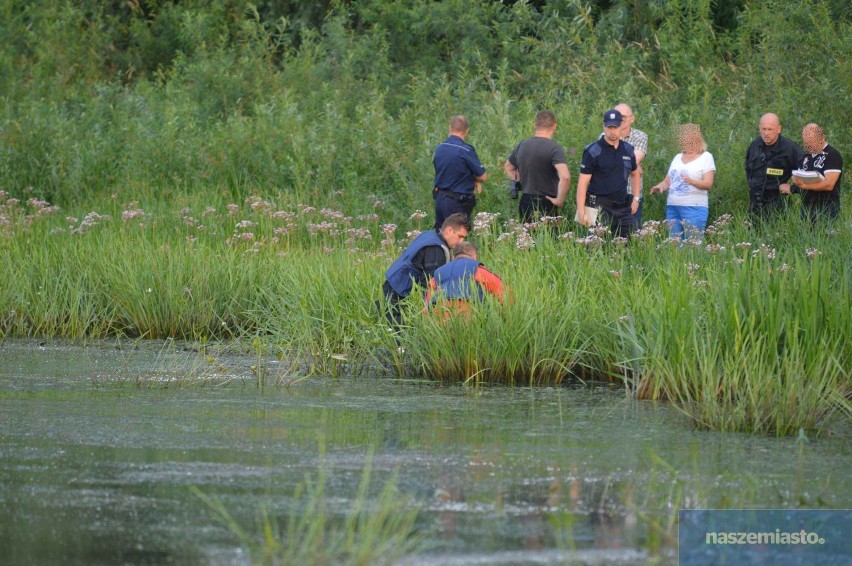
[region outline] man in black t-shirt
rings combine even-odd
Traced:
[[[761,118],[759,124],[760,135],[753,141],[747,150],[744,165],[749,191],[749,214],[753,219],[765,217],[780,210],[783,202],[783,196],[790,194],[790,181],[792,170],[797,169],[802,162],[802,151],[795,143],[781,135],[782,128],[779,117],[772,113],[766,113]]]
[[[800,169],[807,171],[815,171],[821,175],[817,180],[810,182],[804,179],[794,176],[793,181],[803,194],[802,205],[802,217],[814,221],[822,217],[833,219],[839,215],[840,207],[840,191],[843,161],[841,156],[837,150],[826,142],[826,136],[822,128],[815,123],[809,123],[804,127],[802,136],[805,153]]]
[[[519,218],[521,222],[531,222],[537,215],[556,216],[564,203],[569,189],[570,175],[566,162],[564,149],[552,139],[557,127],[555,115],[549,111],[541,111],[536,114],[534,126],[535,130],[533,136],[522,141],[513,150],[504,165],[504,169],[509,178],[514,181],[520,181],[523,191],[519,203]]]

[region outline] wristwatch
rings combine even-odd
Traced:
[[[643,199],[642,198],[641,196],[637,196],[633,195],[633,200],[639,202]]]

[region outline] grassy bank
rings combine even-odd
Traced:
[[[846,198],[839,222],[830,227],[803,227],[794,208],[773,226],[746,226],[743,156],[762,112],[776,111],[794,141],[805,122],[820,121],[842,155],[851,156],[849,123],[836,115],[839,96],[849,92],[852,26],[844,6],[830,2],[742,2],[734,15],[708,0],[657,3],[541,2],[537,3],[366,1],[285,12],[271,4],[211,0],[190,6],[167,3],[96,4],[2,3],[0,65],[0,260],[6,268],[0,287],[0,334],[6,337],[39,336],[81,339],[112,336],[244,340],[258,351],[300,361],[300,373],[422,375],[450,381],[544,384],[571,378],[619,379],[638,397],[675,401],[703,427],[788,434],[800,427],[819,430],[834,414],[850,415],[850,206]],[[621,99],[630,103],[652,143],[644,165],[646,187],[662,178],[675,152],[673,126],[686,121],[700,123],[718,168],[710,198],[711,218],[724,218],[701,245],[672,246],[657,225],[626,246],[570,233],[572,226],[523,228],[511,223],[515,201],[508,200],[499,168],[514,145],[530,133],[535,110],[551,108],[560,120],[556,140],[566,147],[570,170],[576,174],[582,147],[599,135],[601,112]],[[484,259],[514,289],[515,300],[502,308],[488,304],[470,320],[441,325],[411,305],[410,326],[399,336],[389,333],[374,308],[383,271],[412,235],[431,224],[431,155],[455,112],[471,117],[471,141],[492,175],[477,210],[500,215],[475,234]],[[663,219],[664,200],[648,198],[644,219]]]
[[[664,226],[653,221],[629,244],[572,232],[572,224],[519,226],[515,221],[483,213],[473,235],[485,260],[512,288],[513,300],[505,305],[486,303],[468,319],[445,322],[422,313],[419,299],[410,300],[406,329],[392,334],[374,306],[386,267],[418,230],[427,228],[430,217],[416,212],[399,225],[382,222],[378,213],[349,216],[338,210],[299,206],[288,208],[256,197],[240,203],[181,202],[177,208],[108,201],[101,210],[74,217],[37,200],[3,207],[9,222],[0,244],[3,265],[11,266],[0,286],[0,332],[4,337],[51,336],[79,339],[121,336],[196,340],[240,339],[261,353],[300,361],[294,374],[421,376],[472,383],[555,384],[567,379],[618,379],[635,396],[672,401],[689,413],[700,427],[793,434],[798,428],[821,429],[836,415],[849,415],[852,312],[846,307],[852,297],[852,267],[847,259],[852,233],[849,222],[813,227],[802,224],[795,209],[771,226],[751,226],[736,217],[724,216],[714,222],[704,241],[679,245],[666,239]]]

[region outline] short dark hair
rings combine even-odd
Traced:
[[[469,218],[465,213],[460,212],[456,212],[447,217],[442,224],[440,230],[442,231],[447,228],[450,227],[454,229],[464,228],[469,232],[471,229]]]
[[[550,111],[546,110],[538,111],[535,118],[535,129],[547,129],[552,127],[556,125],[556,117],[554,113]]]
[[[456,132],[464,133],[469,131],[469,121],[465,116],[461,115],[454,115],[450,120],[449,127],[451,131]]]
[[[466,241],[462,241],[457,244],[454,249],[454,254],[456,257],[461,256],[466,256],[472,258],[476,258],[478,251],[477,247],[474,243]]]

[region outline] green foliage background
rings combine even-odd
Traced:
[[[343,191],[334,201],[366,210],[365,192],[391,198],[391,214],[406,215],[416,208],[428,208],[432,148],[443,136],[449,115],[465,112],[473,121],[471,141],[494,174],[516,141],[529,134],[535,110],[554,109],[560,121],[559,141],[576,152],[597,135],[601,112],[622,99],[635,106],[637,126],[652,135],[646,170],[651,178],[662,177],[675,149],[670,131],[675,122],[700,122],[719,167],[711,214],[742,210],[746,200],[741,169],[743,150],[756,134],[757,116],[768,110],[780,114],[788,135],[798,141],[801,126],[812,119],[821,123],[842,154],[849,155],[849,122],[837,110],[848,104],[852,71],[850,18],[843,2],[746,1],[729,3],[706,0],[491,2],[471,0],[322,2],[211,0],[178,3],[165,1],[59,2],[1,0],[0,7],[0,187],[15,196],[31,185],[36,195],[63,206],[95,202],[115,194],[123,200],[169,199],[187,192],[232,200],[255,194],[318,205],[330,203],[332,191]],[[497,175],[480,209],[510,211]]]

